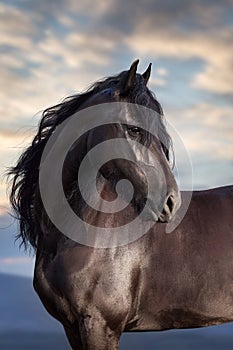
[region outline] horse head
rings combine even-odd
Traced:
[[[116,107],[113,112],[109,109],[109,113],[114,113],[115,117],[114,122],[105,124],[92,129],[88,134],[86,140],[86,152],[88,153],[93,147],[106,141],[115,139],[122,140],[122,143],[118,142],[117,146],[113,141],[109,143],[110,148],[118,147],[122,149],[122,156],[118,156],[104,163],[105,154],[108,150],[105,148],[102,153],[98,153],[98,163],[104,164],[98,171],[102,178],[108,181],[111,191],[117,196],[116,191],[117,185],[121,180],[125,179],[129,181],[133,187],[134,193],[132,200],[132,204],[138,213],[141,212],[147,201],[147,210],[144,214],[144,219],[148,219],[156,221],[167,222],[172,219],[180,205],[180,193],[171,169],[170,154],[172,146],[170,137],[167,132],[163,120],[163,114],[161,106],[147,87],[148,82],[151,70],[151,64],[142,75],[137,73],[138,60],[131,65],[129,70],[123,72],[119,75],[106,80],[100,85],[98,91],[85,101],[81,108],[84,109],[97,105],[103,105],[103,113],[108,113],[108,109],[111,104]],[[130,153],[130,160],[124,158],[126,152]],[[123,190],[122,196],[126,195],[127,190]],[[148,195],[148,188],[149,183],[151,191]],[[126,143],[128,150],[124,147]],[[92,158],[94,164],[96,160]],[[99,161],[103,157],[103,162]]]

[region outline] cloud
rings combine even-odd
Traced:
[[[181,108],[176,110],[172,109],[168,109],[166,114],[170,122],[175,126],[192,158],[199,159],[200,161],[208,159],[212,161],[223,161],[223,160],[232,162],[233,166],[233,150],[232,146],[233,130],[232,108],[226,106],[222,107],[211,104],[208,104],[204,102],[201,102],[188,108]]]
[[[149,81],[149,88],[153,90],[154,87],[163,86],[165,86],[167,84],[168,76],[168,70],[162,67],[157,69],[156,70],[154,74],[156,76],[152,76]]]
[[[49,2],[46,0],[42,0],[39,2],[31,2],[25,1],[25,6],[28,12],[33,14],[37,14],[39,21],[47,20],[45,21],[58,20],[61,18],[69,18],[68,23],[70,25],[77,25],[77,17],[75,21],[71,21],[74,15],[81,15],[87,18],[91,18],[95,20],[103,15],[110,10],[115,2],[115,0],[99,0],[98,2],[94,2],[90,0],[81,1],[71,0],[66,0],[65,2],[62,0],[50,0]],[[67,20],[63,22],[67,24]]]
[[[105,39],[107,32],[116,37],[118,42],[123,44],[126,50],[131,50],[134,57],[148,58],[151,59],[166,58],[180,60],[186,60],[197,59],[203,61],[203,69],[194,76],[190,75],[192,82],[192,86],[196,88],[219,94],[232,94],[233,90],[232,79],[232,66],[233,48],[231,44],[233,31],[228,14],[230,1],[220,1],[205,2],[198,0],[194,2],[180,1],[155,1],[149,0],[142,2],[138,0],[134,1],[125,1],[121,0],[114,2],[110,9],[104,13],[100,20],[96,19],[95,29],[101,33]]]
[[[17,35],[22,34],[31,34],[34,32],[32,22],[30,18],[24,11],[22,11],[16,7],[1,3],[0,6],[0,13],[2,17],[0,22],[0,26],[1,32],[7,33],[11,33],[13,35],[17,38]],[[19,32],[15,31],[15,27],[19,27]],[[4,19],[7,19],[8,26],[6,26],[6,20]]]
[[[146,29],[148,34],[156,30],[166,29],[171,32],[174,28],[189,32],[199,28],[203,29],[203,31],[215,27],[220,27],[227,22],[230,22],[226,15],[229,8],[231,6],[230,1],[224,0],[220,2],[216,0],[208,1],[197,0],[193,2],[182,0],[178,1],[168,0],[163,1],[155,0],[146,0],[142,2],[139,0],[123,1],[125,0],[114,0],[109,8],[100,19],[102,23],[112,27],[119,32],[123,32],[127,35],[134,32],[140,28],[143,30]]]
[[[18,158],[24,149],[31,143],[32,137],[35,133],[35,129],[21,128],[20,130],[16,131],[13,129],[2,128],[0,131],[1,156],[0,163],[1,172],[0,173],[0,214],[6,212],[9,208],[7,188],[7,178],[6,173],[9,168],[14,164],[15,164]]]
[[[6,169],[9,166],[17,159],[19,155],[22,151],[24,149],[31,143],[32,138],[35,134],[35,130],[29,129],[17,131],[5,130],[4,129],[0,131],[1,152],[1,156],[0,165]],[[3,176],[5,174],[1,174],[3,178]]]
[[[76,90],[81,90],[102,75],[100,71],[106,72],[106,67],[110,66],[110,56],[115,47],[115,41],[109,37],[103,40],[101,35],[95,32],[90,33],[84,29],[76,31],[72,29],[66,30],[61,26],[61,35],[57,34],[59,18],[64,14],[58,12],[58,21],[49,27],[48,22],[41,32],[40,19],[45,3],[38,5],[39,12],[32,8],[25,11],[7,5],[1,4],[1,11],[4,15],[1,20],[0,44],[2,48],[1,63],[2,73],[0,77],[0,115],[8,117],[4,120],[8,125],[12,123],[15,127],[29,122],[31,117],[40,110],[56,103]],[[50,5],[46,2],[48,6],[55,6],[55,3]]]
[[[231,75],[231,41],[232,35],[227,26],[214,29],[219,20],[222,24],[223,5],[228,2],[221,2],[221,6],[215,1],[210,7],[199,1],[194,3],[165,1],[165,2],[147,1],[142,5],[137,1],[133,3],[112,0],[108,2],[103,0],[95,4],[70,0],[65,4],[61,1],[54,1],[48,2],[44,0],[40,2],[22,2],[26,8],[19,9],[2,3],[0,8],[3,15],[0,24],[1,31],[0,38],[0,44],[7,45],[7,49],[3,50],[1,61],[2,73],[0,79],[0,115],[7,115],[7,123],[11,123],[17,126],[28,123],[32,116],[41,109],[55,103],[76,90],[81,90],[90,83],[108,72],[114,73],[114,54],[119,55],[119,50],[125,49],[133,56],[148,57],[155,59],[162,57],[179,60],[196,58],[202,60],[205,64],[203,69],[194,76],[190,73],[190,79],[193,87],[205,89],[212,92],[225,94],[232,92]],[[159,74],[151,80],[151,86],[163,86],[167,84],[168,77]],[[197,29],[197,25],[206,21],[209,29],[203,32]],[[196,25],[190,26],[183,20],[190,22],[192,17]],[[129,27],[127,32],[121,22]],[[91,23],[85,24],[88,17]],[[81,20],[84,15],[85,23]],[[93,11],[87,11],[91,7]],[[123,58],[126,52],[122,52]]]
[[[233,69],[231,61],[231,56],[233,59],[233,54],[230,52],[228,59],[207,65],[203,72],[198,73],[194,78],[192,83],[193,87],[199,88],[215,93],[232,94],[233,90],[233,75],[232,73]],[[226,64],[226,66],[223,65]]]
[[[27,264],[31,264],[33,262],[33,258],[27,257],[6,257],[4,258],[0,258],[0,265],[10,265]]]
[[[39,43],[38,48],[46,57],[50,57],[55,58],[59,57],[63,60],[63,64],[67,66],[79,68],[87,65],[91,63],[92,64],[103,66],[109,63],[109,59],[108,54],[115,46],[113,41],[107,38],[100,43],[101,37],[93,33],[91,37],[86,33],[77,33],[73,32],[68,34],[64,36],[64,41],[61,41],[59,37],[55,36],[52,32],[47,32],[45,38]]]
[[[146,33],[141,30],[136,32],[125,38],[125,44],[133,50],[136,56],[149,56],[156,59],[160,57],[174,58],[179,60],[200,59],[205,63],[203,70],[192,76],[190,71],[190,78],[194,87],[203,89],[220,94],[233,94],[233,88],[232,62],[233,52],[233,48],[231,42],[233,32],[228,29],[214,30],[210,33],[205,33],[198,31],[193,32],[189,34],[176,31],[172,32],[162,29],[155,32]]]

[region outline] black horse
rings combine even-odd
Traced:
[[[135,331],[146,331],[208,326],[233,321],[233,186],[194,192],[187,213],[177,228],[170,235],[166,234],[166,223],[175,217],[185,192],[180,194],[171,169],[170,158],[172,143],[164,125],[162,109],[155,97],[147,87],[151,66],[141,75],[136,73],[138,61],[134,61],[129,70],[95,84],[85,93],[70,97],[60,104],[45,110],[36,135],[31,145],[21,156],[16,166],[10,170],[13,180],[11,195],[10,199],[20,224],[20,232],[18,236],[26,247],[30,245],[36,250],[36,260],[34,278],[34,287],[47,311],[62,323],[72,349],[117,350],[122,332]],[[115,213],[108,213],[91,208],[85,201],[78,185],[78,173],[82,162],[91,149],[104,141],[118,138],[135,141],[145,146],[155,159],[152,166],[157,174],[151,180],[155,198],[149,198],[149,208],[146,217],[142,217],[142,221],[154,220],[153,225],[146,234],[137,239],[126,244],[106,248],[81,244],[59,231],[46,212],[40,191],[39,176],[43,152],[50,139],[62,123],[78,111],[82,111],[90,107],[111,102],[120,102],[145,107],[153,111],[157,130],[156,135],[134,125],[119,122],[116,115],[116,122],[99,126],[87,132],[73,144],[66,156],[62,176],[63,187],[67,200],[75,213],[93,226],[109,228],[121,226],[135,219],[143,210],[148,192],[148,180],[137,164],[121,158],[110,160],[99,169],[96,182],[100,189],[100,198],[110,202],[117,198],[117,183],[123,179],[129,180],[134,188],[133,196],[126,208]],[[136,116],[129,112],[131,120]],[[121,201],[126,201],[123,195]]]

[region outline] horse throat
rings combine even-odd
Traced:
[[[97,183],[92,185],[96,186],[97,190],[99,193],[99,199],[95,205],[96,209],[94,209],[85,204],[82,209],[81,214],[84,221],[94,226],[107,228],[111,228],[120,226],[124,225],[128,223],[137,217],[137,214],[134,207],[132,203],[128,203],[122,196],[118,196],[116,192],[112,183],[100,175],[97,180]],[[120,203],[124,209],[113,213],[104,212],[103,200],[110,203],[117,199],[119,205]]]

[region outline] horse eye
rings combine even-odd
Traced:
[[[128,133],[130,137],[135,137],[133,138],[140,136],[142,131],[142,129],[138,127],[134,127],[134,126],[132,127],[128,127],[127,129],[127,133]]]

